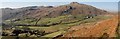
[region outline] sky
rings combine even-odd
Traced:
[[[118,9],[118,4],[119,0],[98,0],[100,1],[96,0],[58,0],[60,1],[56,0],[34,0],[36,1],[30,0],[0,0],[0,6],[1,4],[0,8],[4,8],[8,7],[13,8],[17,8],[31,6],[50,6],[48,5],[56,6],[68,4],[71,2],[77,2],[89,5],[91,5],[98,8],[110,11],[117,11]]]
[[[70,2],[75,1],[79,2],[77,1],[82,2],[118,2],[120,0],[58,0],[60,1],[56,0],[33,0],[35,1],[31,0],[0,0],[2,2]]]

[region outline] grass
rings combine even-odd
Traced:
[[[37,24],[48,24],[57,23],[61,21],[63,22],[61,23],[68,23],[73,22],[79,20],[83,20],[84,19],[86,15],[85,15],[79,14],[81,15],[74,15],[76,16],[70,15],[61,16],[54,18],[43,18],[39,21],[38,22]],[[13,22],[12,22],[9,20],[3,21],[8,24],[14,23],[12,24],[35,24],[36,23],[36,19],[23,19],[25,20],[20,20]],[[100,16],[96,16],[95,19],[100,19],[98,18],[102,19],[110,18],[107,16],[102,16],[104,15]],[[10,20],[14,20],[16,19],[12,19]]]
[[[18,24],[35,24],[35,22],[31,22],[34,20],[28,19],[24,20],[22,20],[13,22],[6,20],[8,21],[4,21],[4,23],[15,25]]]
[[[29,27],[30,29],[41,30],[45,31],[46,32],[53,32],[59,30],[66,30],[68,26],[69,27],[70,26],[60,25],[56,25],[56,26],[44,27]]]
[[[38,25],[42,24],[49,25],[54,23],[58,23],[62,21],[62,23],[68,23],[76,21],[79,19],[79,20],[84,18],[86,16],[84,15],[75,15],[77,16],[69,15],[64,15],[66,16],[61,16],[54,18],[43,18],[39,21],[38,22],[37,24],[40,24]],[[13,22],[12,22],[9,20],[4,21],[5,23],[14,25],[17,24],[29,24],[34,25],[36,23],[36,19],[22,19],[24,20],[20,20]],[[14,20],[16,19],[12,19],[10,20]],[[77,18],[74,18],[75,17]],[[71,22],[71,20],[72,20],[72,21]]]
[[[16,39],[17,36],[2,36],[2,38],[0,39]]]
[[[40,20],[37,24],[49,24],[47,25],[54,23],[58,23],[62,20],[70,17],[72,15],[68,15],[66,16],[61,16],[54,18],[44,18]]]
[[[56,25],[53,25],[49,27],[45,27],[35,26],[29,26],[30,29],[41,30],[43,30],[47,32],[51,31],[49,32],[60,30],[67,30],[69,28],[67,27],[75,26],[85,23],[96,22],[100,20],[103,20],[111,17],[101,16],[96,16],[96,17],[84,20],[81,21],[76,20],[72,20],[69,22],[69,21],[65,23],[69,23],[70,24],[64,24],[64,23]],[[59,19],[64,19],[68,17],[71,17],[69,16],[65,17],[67,16],[60,16],[62,17],[55,18],[51,19],[53,18],[44,18],[47,20],[42,20],[40,21],[45,21],[46,22],[47,21],[52,21],[53,22],[61,20]],[[83,19],[81,18],[79,18],[79,20]],[[70,23],[72,22],[73,22],[75,23]],[[49,19],[50,19],[51,20],[49,20]],[[39,24],[39,23],[38,22],[38,24]],[[19,26],[19,28],[20,28],[20,27]]]
[[[66,32],[64,31],[57,31],[59,32],[55,32],[47,35],[41,36],[44,37],[55,37],[64,33]]]

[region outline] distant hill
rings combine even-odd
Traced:
[[[23,15],[29,11],[32,11],[29,9],[37,9],[37,6],[29,6],[31,7],[26,7],[14,9],[10,8],[4,8],[0,9],[2,10],[2,19],[4,20],[12,18],[23,17]]]
[[[70,15],[84,14],[96,14],[94,15],[106,14],[107,12],[107,11],[99,9],[89,5],[77,3],[78,2],[72,2],[72,3],[64,5],[58,6],[59,7],[49,6],[32,6],[15,9],[7,8],[2,8],[2,16],[3,20],[4,20],[12,18],[20,18],[27,17],[36,18],[49,17],[57,17],[58,16],[72,14]]]

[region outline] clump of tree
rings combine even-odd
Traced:
[[[13,33],[13,36],[18,36],[22,35],[23,36],[24,35],[26,37],[33,35],[39,36],[43,36],[45,33],[45,31],[35,30],[30,30],[26,29],[28,30],[15,30],[11,33]]]
[[[24,28],[20,29],[16,29],[11,32],[12,33],[2,32],[2,36],[17,36],[24,37],[28,37],[35,36],[40,37],[46,34],[45,31],[39,30],[35,30],[28,28]]]

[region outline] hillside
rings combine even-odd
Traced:
[[[83,24],[84,25],[74,26],[69,29],[69,31],[72,31],[67,33],[63,36],[66,37],[100,37],[105,36],[112,37],[116,37],[117,36],[116,33],[117,28],[118,24],[117,26],[118,22],[118,20],[117,16],[113,16],[112,18],[105,20],[99,21],[95,23]],[[104,36],[104,34],[105,34],[105,35]]]
[[[3,17],[2,15],[3,19],[17,18],[19,19],[20,18],[30,17],[33,18],[31,17],[36,18],[51,17],[54,17],[68,14],[76,15],[79,14],[97,14],[95,15],[106,14],[107,12],[107,11],[96,8],[90,5],[82,4],[76,2],[72,2],[72,3],[64,5],[56,6],[58,7],[50,6],[32,6],[20,8],[15,9],[9,8],[3,8],[2,11]]]
[[[32,10],[30,9],[38,9],[37,6],[31,6],[27,7],[19,8],[15,9],[9,8],[4,8],[0,9],[1,11],[2,9],[2,19],[5,20],[9,19],[12,18],[10,19],[16,18],[24,17],[22,16],[27,12]]]

